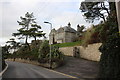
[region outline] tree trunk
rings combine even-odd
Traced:
[[[35,48],[37,44],[36,40],[36,36],[34,36],[35,42]]]
[[[31,49],[29,43],[27,42],[28,38],[28,36],[26,36],[26,41],[25,42],[29,49],[30,51]]]
[[[36,36],[34,36],[35,42],[36,40]]]

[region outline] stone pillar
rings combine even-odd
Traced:
[[[120,31],[120,1],[118,2],[116,2],[116,8],[118,21],[119,33]]]

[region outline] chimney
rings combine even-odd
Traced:
[[[68,24],[68,27],[71,27],[70,21]]]
[[[77,30],[80,28],[79,23],[77,26]]]

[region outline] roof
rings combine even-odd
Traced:
[[[65,25],[64,30],[65,32],[69,32],[76,33],[76,30],[70,27],[66,26]]]
[[[54,29],[52,29],[49,35],[54,34],[56,34],[56,30]]]
[[[62,27],[61,27],[57,30],[57,34],[58,33],[64,32],[64,28]]]
[[[63,32],[67,32],[76,33],[76,30],[70,27],[66,26],[65,27],[61,27],[56,31],[59,33]]]

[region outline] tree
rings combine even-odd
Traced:
[[[36,38],[39,37],[44,37],[45,35],[46,34],[42,32],[44,31],[40,31],[41,28],[42,27],[36,24],[32,24],[30,30],[29,28],[30,36],[31,38],[32,36],[35,40],[36,42]]]
[[[105,80],[105,79],[107,80],[107,78],[113,78],[115,79],[120,78],[120,63],[119,65],[120,61],[120,37],[118,31],[118,26],[116,13],[115,2],[109,2],[109,12],[108,17],[107,17],[105,22],[102,24],[104,24],[102,28],[104,29],[100,31],[102,32],[100,33],[104,32],[105,29],[107,36],[107,37],[105,41],[104,41],[99,49],[102,52],[100,60],[100,67],[99,76],[102,78],[99,80]],[[90,17],[94,17],[90,19],[95,20],[96,17],[91,15],[87,16]],[[88,9],[89,14],[90,12],[91,14],[91,10],[93,10],[92,13],[94,10],[95,7],[89,11]],[[89,6],[93,7],[92,5]],[[93,4],[95,3],[90,3]],[[107,25],[107,30],[106,28]],[[99,3],[101,3],[100,1]]]
[[[9,45],[11,49],[14,49],[14,53],[15,51],[19,46],[20,48],[20,43],[15,41],[14,37],[13,39],[12,37],[10,40],[5,43],[10,43],[10,45]]]
[[[7,44],[5,47],[6,51],[11,50],[13,50],[13,56],[15,61],[16,55],[16,51],[17,51],[19,47],[21,47],[19,42],[16,42],[14,38],[11,38],[10,40],[5,43],[9,43],[11,44],[7,46]]]
[[[119,62],[120,64],[120,58],[119,60],[120,56],[120,37],[118,31],[119,33],[118,26],[116,12],[115,3],[111,3],[113,2],[109,3],[110,5],[110,13],[109,17],[110,16],[107,21],[107,25],[109,26],[108,32],[108,36],[106,41],[104,42],[100,48],[100,50],[102,53],[100,61],[100,76],[104,78],[120,78],[120,67]]]
[[[14,38],[11,38],[10,40],[5,43],[9,43],[9,47],[10,45],[9,49],[14,49],[15,52],[15,48],[16,42]]]
[[[11,46],[10,45],[6,45],[2,47],[2,52],[5,54],[9,54],[9,50]]]
[[[42,28],[38,25],[37,24],[35,20],[36,20],[33,15],[33,13],[28,13],[28,11],[25,15],[25,17],[20,17],[21,21],[18,21],[17,20],[18,24],[22,26],[22,28],[18,29],[18,33],[13,33],[13,36],[16,36],[14,37],[19,36],[19,39],[23,38],[27,38],[25,40],[25,44],[28,45],[29,51],[30,49],[31,51],[30,46],[28,42],[28,38],[30,37],[34,37],[36,41],[36,37],[41,37],[45,35],[45,33],[41,33],[43,32],[38,30]]]
[[[21,21],[17,21],[20,26],[21,24],[22,28],[18,29],[18,33],[13,33],[13,36],[17,37],[15,36],[20,36],[19,39],[24,38],[26,38],[25,43],[26,44],[27,44],[29,48],[30,50],[30,48],[29,44],[27,40],[28,40],[29,33],[28,29],[29,30],[31,22],[32,23],[36,23],[34,21],[35,19],[33,15],[33,13],[31,13],[31,14],[27,12],[25,15],[25,17],[20,17]]]
[[[108,6],[107,7],[106,2],[85,2],[85,1],[81,3],[81,5],[80,9],[83,13],[84,11],[84,16],[86,19],[86,21],[93,22],[95,21],[93,20],[99,20],[101,17],[105,23],[106,19],[106,16],[110,14]]]

